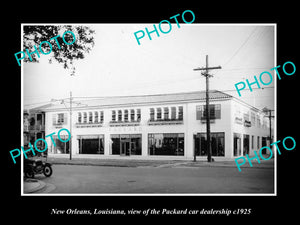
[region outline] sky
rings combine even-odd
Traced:
[[[222,69],[209,71],[214,76],[210,78],[209,88],[225,92],[260,109],[266,106],[274,110],[274,95],[276,79],[268,86],[261,85],[264,89],[254,89],[252,93],[247,89],[241,91],[241,97],[239,97],[234,85],[247,79],[253,82],[255,74],[259,79],[260,72],[267,71],[276,66],[274,43],[274,25],[269,24],[181,24],[179,29],[176,24],[172,24],[172,30],[166,34],[160,33],[159,38],[155,32],[151,34],[152,40],[146,36],[140,40],[139,46],[133,34],[142,29],[145,33],[145,26],[149,30],[153,29],[153,24],[139,24],[95,24],[87,25],[95,30],[95,45],[91,52],[83,59],[75,62],[76,72],[75,76],[70,76],[70,71],[63,68],[62,64],[55,63],[49,64],[48,60],[51,55],[41,55],[39,63],[22,63],[23,77],[23,102],[25,106],[34,106],[40,103],[46,103],[54,99],[68,98],[71,90],[74,97],[90,97],[156,94],[201,91],[205,91],[205,79],[200,72],[192,69],[205,66],[207,54],[209,66],[221,66]],[[161,29],[167,30],[167,26]]]

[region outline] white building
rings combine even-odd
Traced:
[[[184,93],[153,95],[99,98],[80,101],[81,105],[72,104],[72,152],[73,156],[88,155],[97,156],[101,158],[126,156],[137,158],[148,158],[189,159],[193,158],[195,152],[198,158],[207,157],[206,146],[206,133],[205,92]],[[219,91],[210,91],[211,144],[213,159],[238,157],[247,154],[254,155],[253,151],[267,145],[267,138],[270,134],[267,126],[268,118],[264,116],[263,112],[241,101],[234,97]],[[64,104],[53,105],[45,110],[46,115],[45,134],[57,133],[62,127],[70,130],[70,117],[69,105]],[[58,140],[57,136],[53,135],[56,146],[47,137],[49,155],[69,154],[69,142],[64,143]]]

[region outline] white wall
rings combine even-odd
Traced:
[[[241,144],[242,148],[241,150],[243,156],[243,134],[251,135],[249,141],[250,142],[249,149],[249,156],[254,156],[254,151],[259,149],[264,146],[262,146],[262,137],[268,137],[269,135],[269,128],[263,126],[263,121],[267,119],[262,112],[248,105],[239,102],[240,101],[235,101],[235,100],[231,102],[232,106],[232,118],[231,118],[233,122],[232,125],[232,129],[234,133],[237,133],[241,134]],[[250,122],[251,120],[251,112],[254,112],[257,118],[258,115],[261,120],[261,126],[258,126],[258,122],[259,121],[255,120],[255,124],[251,123],[251,127],[248,127],[244,126],[244,118],[243,114],[247,112],[249,112]],[[240,115],[243,119],[242,124],[239,124],[235,122],[235,118],[237,115],[237,111],[239,110],[240,111]],[[254,136],[254,138],[253,149],[252,147],[252,136]],[[257,139],[258,135],[260,138],[259,143],[257,143]]]
[[[225,134],[225,157],[230,159],[232,150],[231,135],[231,122],[230,118],[231,118],[230,100],[225,100],[223,101],[210,101],[210,104],[221,104],[221,119],[217,119],[213,120],[216,122],[212,123],[211,123],[210,127],[211,133],[218,132],[224,132]],[[206,133],[206,123],[202,123],[200,120],[196,120],[196,106],[201,105],[206,105],[205,101],[200,102],[190,103],[189,103],[187,107],[188,107],[188,116],[187,114],[188,125],[187,129],[188,147],[189,151],[188,156],[193,157],[194,145],[193,135],[199,133]]]
[[[185,149],[184,158],[192,158],[194,154],[194,142],[193,135],[199,133],[206,133],[206,123],[202,123],[200,120],[196,120],[196,105],[205,105],[205,101],[199,101],[197,102],[193,102],[178,104],[173,104],[169,103],[164,105],[159,104],[155,105],[124,107],[90,109],[84,110],[74,110],[72,116],[72,134],[73,132],[72,144],[73,148],[72,153],[77,155],[79,150],[78,146],[77,135],[92,134],[104,134],[104,144],[105,146],[104,155],[110,155],[110,134],[142,134],[142,156],[148,156],[148,133],[185,133]],[[215,119],[215,123],[211,123],[211,132],[225,132],[225,158],[233,158],[233,133],[248,134],[250,135],[250,155],[253,155],[253,151],[257,149],[257,136],[260,135],[260,142],[262,136],[267,137],[269,130],[260,128],[256,126],[247,127],[235,123],[236,109],[239,106],[243,117],[243,111],[251,110],[249,106],[242,104],[238,101],[225,99],[226,100],[210,101],[210,104],[221,104],[221,119]],[[150,118],[150,108],[165,107],[177,107],[179,106],[183,106],[183,124],[171,125],[153,125],[149,126],[148,122]],[[140,126],[126,126],[113,127],[109,126],[109,121],[111,121],[111,114],[112,110],[124,110],[126,109],[141,109],[141,119]],[[46,112],[45,130],[46,136],[54,131],[56,133],[62,128],[70,129],[69,124],[69,111],[65,110],[60,112]],[[102,127],[98,127],[76,128],[77,118],[77,112],[88,112],[91,111],[104,111],[104,122]],[[67,119],[64,125],[56,128],[52,124],[52,115],[59,113],[67,113]],[[253,134],[255,138],[254,145],[254,149],[251,148],[251,139]],[[52,144],[50,138],[46,139],[50,149]],[[169,115],[172,113],[169,110]]]

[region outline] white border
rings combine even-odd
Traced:
[[[63,193],[65,194],[57,193],[46,193],[36,194],[24,193],[23,172],[23,157],[21,157],[21,177],[20,175],[21,183],[21,196],[277,196],[277,151],[274,150],[274,180],[274,193],[224,193],[209,193],[205,194],[193,193],[155,193],[136,194],[128,193],[108,193],[104,194],[74,193]],[[205,23],[201,24],[197,23],[193,23],[196,25],[205,26],[230,26],[234,25],[239,26],[274,26],[274,67],[278,66],[277,65],[277,23],[228,23],[224,24],[220,23]],[[105,23],[50,23],[21,23],[21,48],[23,52],[23,37],[22,39],[24,25],[73,25],[107,25],[112,26],[121,24],[115,23],[113,24]],[[24,88],[23,87],[24,78],[23,69],[23,62],[21,62],[21,143],[22,145],[24,140],[23,133],[23,112],[24,108],[23,95]],[[274,138],[273,142],[277,141],[277,79],[274,79],[274,102],[275,100],[274,113],[275,118],[274,121],[274,130],[273,132]],[[136,24],[134,23],[130,23],[131,25]],[[121,25],[126,25],[125,23]]]

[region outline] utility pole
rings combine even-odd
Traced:
[[[59,104],[64,104],[65,108],[69,110],[69,114],[70,118],[69,121],[70,123],[69,130],[71,134],[71,136],[69,142],[69,157],[71,161],[72,159],[72,135],[73,137],[72,130],[72,110],[73,110],[72,106],[74,102],[77,106],[79,105],[83,105],[88,106],[85,104],[81,104],[81,102],[75,101],[73,101],[72,92],[71,90],[70,92],[70,96],[69,98],[57,99],[51,99],[52,102],[58,101],[61,103]],[[64,103],[69,103],[70,105],[69,107]]]
[[[272,116],[272,111],[275,111],[267,108],[264,108],[263,111],[267,113],[268,111],[269,115],[264,116],[269,118],[269,127],[270,137],[269,135],[270,145],[272,142],[272,132],[271,121],[273,117],[274,119],[274,116]]]
[[[72,91],[70,91],[70,130],[71,136],[69,144],[69,148],[70,160],[72,160]]]
[[[209,71],[215,69],[221,69],[221,66],[213,67],[209,67],[208,64],[208,55],[206,55],[206,67],[199,68],[193,69],[194,71],[203,70],[205,71],[200,74],[205,77],[206,77],[206,120],[207,138],[207,150],[208,156],[207,158],[208,162],[211,162],[212,160],[211,141],[210,134],[210,121],[209,102],[209,78],[214,76],[209,74]]]

